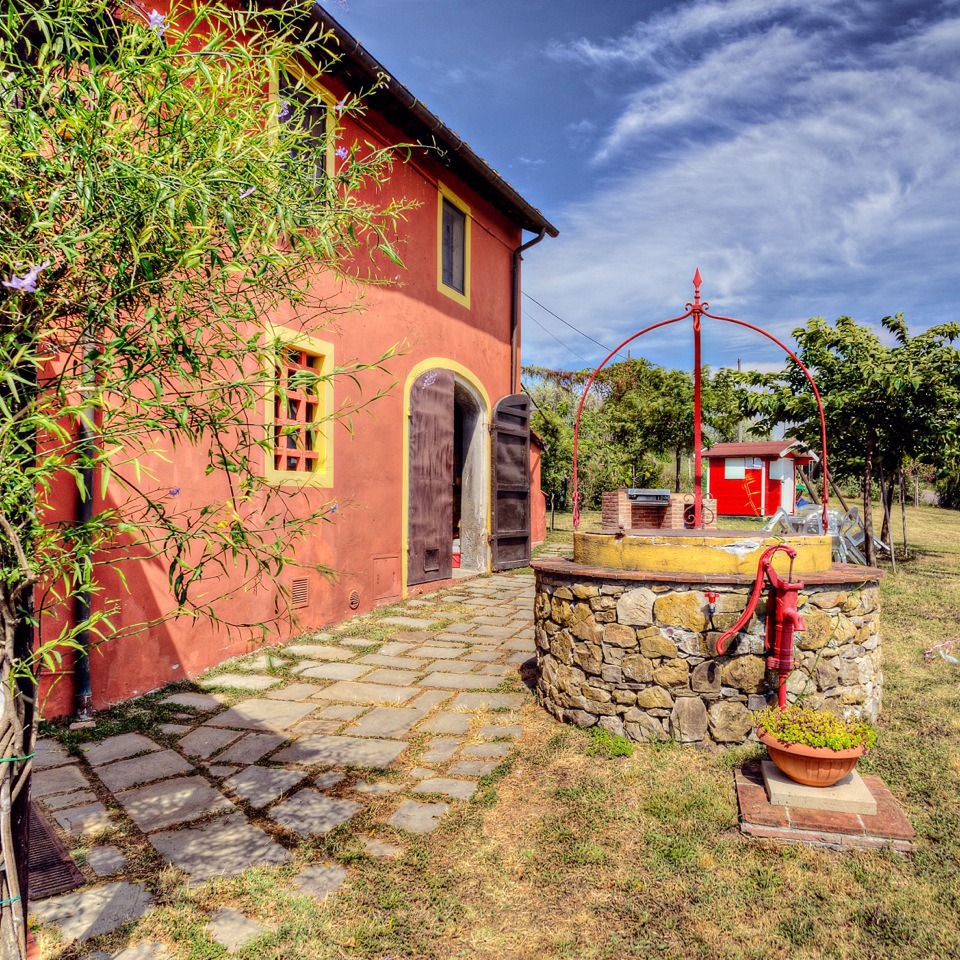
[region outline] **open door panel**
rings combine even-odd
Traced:
[[[492,529],[491,533],[492,565],[494,570],[503,570],[527,566],[530,561],[530,473],[529,467],[530,423],[530,400],[526,395],[518,394],[502,398],[495,407],[492,423]]]
[[[434,369],[423,374],[413,384],[410,401],[409,458],[409,529],[408,584],[412,585],[446,579],[452,577],[454,418],[454,376],[450,370]]]

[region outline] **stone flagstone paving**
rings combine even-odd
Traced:
[[[348,622],[336,631],[301,638],[274,652],[244,659],[198,680],[205,692],[180,691],[160,700],[176,713],[158,741],[141,733],[124,733],[85,746],[80,763],[52,739],[38,743],[37,795],[65,828],[86,843],[128,819],[158,853],[195,884],[220,876],[234,876],[253,866],[278,867],[290,861],[292,849],[349,822],[373,802],[376,824],[365,824],[361,846],[369,856],[393,860],[404,855],[403,836],[432,833],[452,807],[472,797],[480,779],[511,754],[512,741],[523,734],[517,711],[532,699],[518,679],[520,665],[533,657],[533,581],[528,574],[503,574],[461,581],[447,591],[395,606],[388,617],[373,614]],[[137,917],[152,903],[141,886],[128,898],[128,887],[92,879],[82,890],[32,904],[35,919],[57,924],[64,940],[90,938]],[[290,896],[307,895],[321,901],[350,881],[350,870],[325,858],[303,870],[290,887]],[[222,912],[210,922],[226,943],[254,932],[257,920]],[[394,631],[385,642],[348,635],[370,620]],[[162,956],[146,943],[104,957]],[[110,858],[122,866],[122,838],[118,836]]]
[[[220,907],[213,914],[207,928],[213,939],[226,948],[229,953],[234,953],[264,932],[265,928],[255,921],[232,908],[226,907]]]

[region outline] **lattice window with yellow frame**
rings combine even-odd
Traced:
[[[283,350],[277,366],[277,380],[284,385],[283,393],[276,396],[274,402],[274,469],[286,472],[315,472],[320,454],[316,448],[316,425],[319,406],[313,385],[315,381],[311,374],[317,374],[320,358],[295,347],[288,347]]]
[[[278,339],[275,357],[275,387],[267,403],[267,428],[270,441],[267,459],[267,479],[283,484],[328,486],[332,484],[332,447],[329,417],[332,407],[332,385],[330,378],[333,362],[333,349],[331,345],[304,335],[295,337],[287,331],[273,330]]]

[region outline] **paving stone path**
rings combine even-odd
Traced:
[[[332,633],[303,638],[274,652],[231,663],[228,672],[200,679],[205,692],[179,692],[162,701],[183,711],[161,729],[171,740],[162,744],[141,733],[127,733],[89,744],[82,765],[50,739],[38,744],[34,792],[63,830],[89,844],[88,862],[95,876],[122,873],[124,853],[119,847],[95,844],[118,825],[99,798],[105,790],[161,856],[185,873],[190,883],[238,874],[252,866],[278,866],[291,861],[289,846],[328,833],[377,801],[377,822],[388,828],[378,837],[375,828],[361,840],[368,855],[390,859],[403,855],[402,834],[433,832],[453,805],[473,796],[479,779],[508,757],[522,729],[517,712],[532,697],[517,680],[519,667],[534,655],[532,615],[534,587],[529,575],[507,574],[467,580],[427,600],[413,600],[377,623],[393,633],[384,643],[349,635],[370,619],[357,618]],[[142,887],[134,898],[116,881],[31,904],[35,920],[58,924],[65,940],[84,940],[137,918],[151,905]],[[323,899],[349,880],[349,870],[327,860],[300,873],[290,893]],[[210,923],[211,936],[233,949],[259,933],[258,920],[222,910]],[[165,955],[156,945],[141,944],[113,957],[149,957]],[[263,672],[281,664],[292,676]],[[248,694],[226,707],[238,691]]]

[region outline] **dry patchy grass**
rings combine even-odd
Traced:
[[[290,893],[294,865],[278,871],[252,870],[238,878],[189,887],[170,869],[148,880],[161,906],[137,925],[95,943],[104,950],[150,938],[168,944],[171,957],[198,960],[225,955],[203,930],[209,913],[219,905],[233,906],[272,925],[272,930],[236,954],[242,960],[277,958],[400,960],[691,958],[776,960],[780,958],[960,958],[960,669],[939,659],[924,660],[925,648],[956,635],[960,600],[960,514],[924,509],[911,512],[914,555],[883,581],[883,635],[886,683],[880,743],[864,766],[885,778],[918,829],[918,852],[908,859],[884,852],[835,853],[744,839],[739,834],[731,767],[750,750],[711,755],[671,745],[637,747],[632,757],[605,759],[588,755],[588,735],[555,723],[532,703],[522,711],[526,732],[515,757],[484,781],[473,802],[457,804],[432,836],[406,837],[376,825],[376,806],[330,836],[299,850],[298,864],[328,857],[350,865],[350,880],[322,906]],[[397,861],[376,861],[362,854],[361,835],[376,828],[377,835],[403,843],[406,853]],[[44,956],[61,960],[82,956],[46,943]]]

